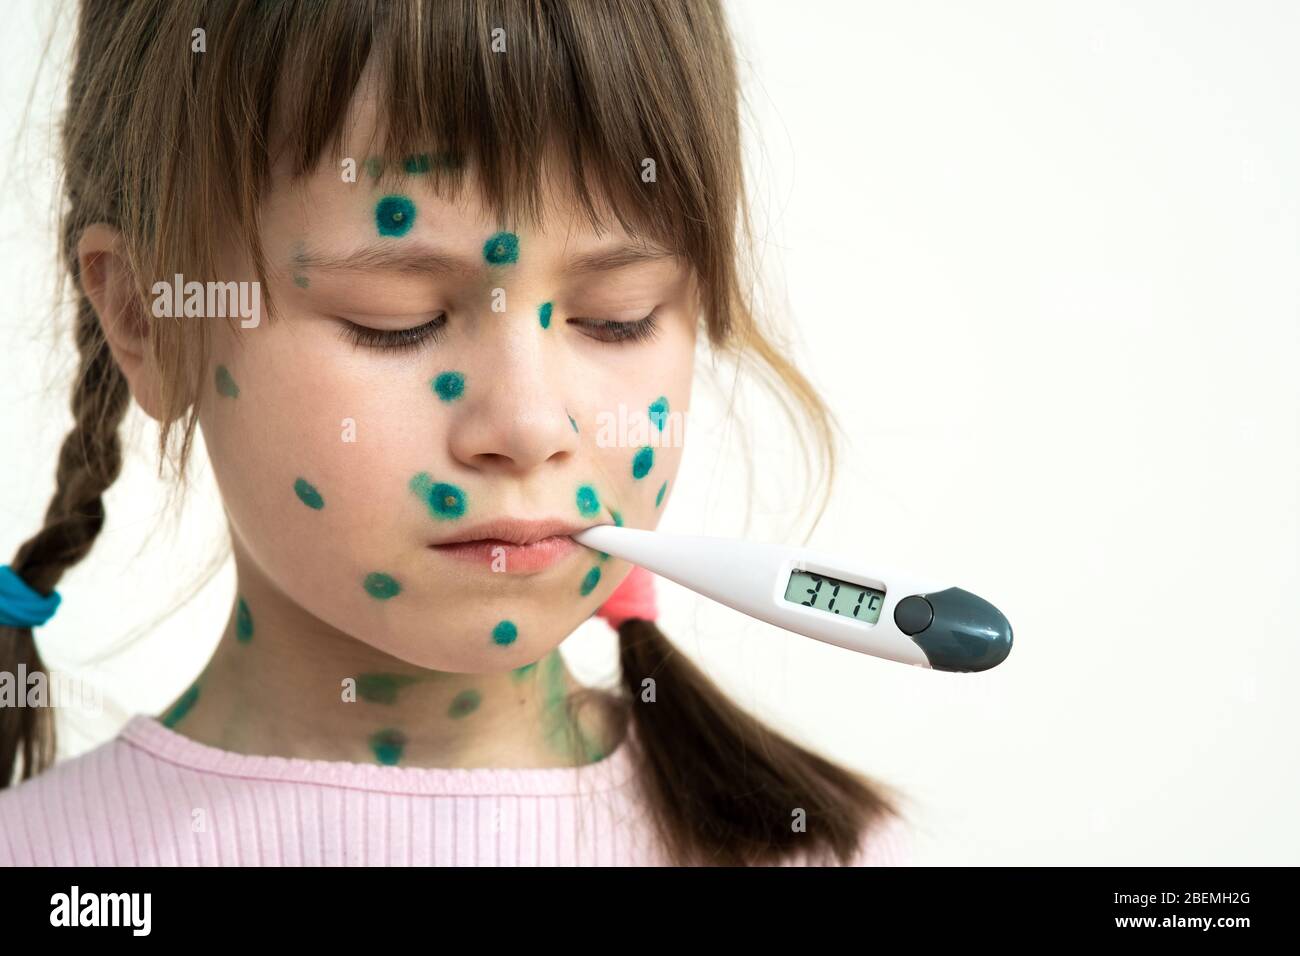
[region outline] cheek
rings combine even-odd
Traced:
[[[320,347],[317,331],[280,340],[278,329],[259,340],[225,352],[217,347],[201,418],[205,441],[234,533],[250,557],[293,592],[351,572],[361,582],[370,570],[367,563],[392,550],[409,493],[400,477],[420,470],[419,451],[438,436],[420,431],[422,442],[413,441],[415,409],[394,392],[409,387],[402,375],[385,382],[361,381]],[[428,429],[428,416],[418,426]]]

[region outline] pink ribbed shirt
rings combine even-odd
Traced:
[[[602,761],[579,768],[416,768],[238,754],[201,744],[170,730],[152,716],[136,715],[109,742],[59,763],[42,775],[0,792],[0,865],[242,865],[246,866],[385,865],[665,865],[636,792],[631,749],[623,744]],[[869,834],[853,866],[910,865],[910,837],[903,821],[893,818]]]

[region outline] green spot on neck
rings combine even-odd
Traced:
[[[177,701],[162,719],[163,725],[169,728],[174,728],[178,722],[188,714],[198,700],[200,689],[197,680]]]
[[[376,732],[370,739],[370,746],[378,761],[386,765],[393,765],[398,763],[408,739],[400,730],[389,728]]]
[[[245,600],[241,596],[237,603],[236,637],[240,643],[249,643],[253,637],[254,627],[250,610]]]
[[[448,716],[454,719],[459,719],[464,717],[476,710],[481,702],[481,695],[477,690],[467,689],[457,694],[453,700],[448,710]]]

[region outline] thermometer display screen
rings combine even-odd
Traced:
[[[878,623],[885,592],[808,571],[794,570],[790,576],[784,596],[787,601],[872,624]]]

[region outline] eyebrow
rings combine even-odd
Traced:
[[[472,276],[481,273],[487,266],[439,248],[418,243],[399,247],[388,245],[368,245],[341,255],[304,251],[295,255],[292,260],[297,268],[325,271],[348,272],[394,272],[403,274]],[[660,246],[649,244],[626,244],[612,248],[594,251],[570,258],[564,265],[564,271],[577,274],[607,271],[631,265],[677,258],[676,254]]]

